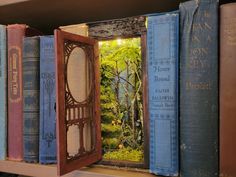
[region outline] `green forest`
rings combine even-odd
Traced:
[[[128,39],[121,39],[99,42],[100,57],[101,89],[101,111],[103,158],[109,160],[121,160],[138,162],[143,161],[143,111],[142,100],[141,61],[141,53],[140,38],[132,38]]]

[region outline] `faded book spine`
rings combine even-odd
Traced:
[[[180,175],[183,177],[218,177],[219,166],[219,159],[218,155],[219,151],[218,144],[218,84],[218,0],[193,0],[180,4],[180,159],[181,157],[180,164]]]
[[[23,159],[23,104],[22,73],[22,54],[23,42],[22,40],[25,34],[26,25],[20,25],[16,24],[14,25],[8,25],[7,28],[8,38],[7,36],[8,42],[8,158],[11,160],[15,160],[19,161]]]
[[[179,19],[179,13],[170,13],[161,15],[153,16],[148,17],[148,31],[147,35],[148,57],[148,64],[149,104],[150,126],[150,171],[155,174],[167,176],[178,176],[179,171],[178,144],[178,72],[178,53]]]
[[[56,113],[55,106],[56,101],[55,78],[55,61],[54,40],[54,36],[41,36],[40,39],[40,130],[39,163],[56,163],[57,159],[56,154]]]
[[[29,162],[34,162],[34,163],[38,162],[39,154],[39,97],[39,42],[39,37],[25,37],[23,41],[23,101],[23,139],[23,153],[24,161]]]
[[[7,64],[6,45],[6,26],[4,25],[0,25],[0,141],[0,160],[4,160],[6,158],[7,146],[6,142],[7,142],[7,99]]]
[[[236,146],[236,85],[236,72],[235,74],[236,58],[236,3],[230,3],[221,6],[220,35],[220,177],[236,177],[236,152],[235,154]]]

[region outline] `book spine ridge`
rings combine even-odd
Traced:
[[[39,145],[39,37],[25,37],[23,43],[23,96],[24,100],[23,109],[23,120],[24,124],[23,129],[23,155],[24,161],[31,163],[38,163],[39,153],[38,147]]]
[[[178,56],[179,14],[177,13],[170,14],[164,14],[156,16],[152,16],[148,18],[148,33],[147,37],[148,49],[148,73],[149,95],[149,104],[150,126],[150,172],[160,175],[171,176],[178,176],[179,170],[179,160],[178,156],[179,152],[178,143]]]

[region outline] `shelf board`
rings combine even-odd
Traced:
[[[93,165],[89,167],[85,167],[79,170],[74,171],[63,176],[64,177],[118,177],[116,176],[123,177],[159,177],[157,176],[149,173],[149,171],[144,169],[130,168],[121,167],[113,166],[97,165]],[[0,160],[0,172],[3,172],[17,174],[25,176],[42,177],[57,177],[57,169],[56,165],[45,165],[20,162],[5,160],[6,161]]]
[[[168,11],[177,10],[180,2],[185,0],[143,0],[102,0],[98,1],[90,0],[36,0],[29,0],[23,2],[0,6],[0,23],[3,24],[20,23],[24,23],[43,31],[48,33],[53,32],[53,29],[63,25],[76,24],[86,22],[91,22],[105,20],[115,19],[120,18],[140,15]]]
[[[5,160],[6,161],[0,160],[0,170],[1,172],[12,173],[22,175],[37,177],[57,177],[57,169],[56,165],[47,165],[35,164],[20,162],[11,161]],[[109,177],[116,177],[113,175],[107,175],[91,172],[77,170],[62,176],[65,177]]]
[[[21,0],[16,3],[12,0],[11,4],[6,3],[6,0],[5,4],[0,5],[0,24],[24,23],[36,28],[48,34],[52,34],[54,29],[64,25],[76,24],[88,22],[92,22],[104,20],[108,20],[127,17],[133,16],[142,15],[153,13],[166,12],[178,9],[180,2],[184,2],[185,0],[121,0],[102,0],[98,1],[90,0],[35,0]],[[221,3],[235,2],[235,0],[220,0],[220,4]]]

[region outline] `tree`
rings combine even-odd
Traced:
[[[104,150],[112,148],[117,149],[123,147],[128,147],[134,149],[142,149],[143,141],[143,129],[142,125],[143,119],[142,96],[141,83],[141,57],[140,38],[133,38],[131,39],[118,40],[101,42],[100,45],[101,77],[101,105],[103,148]]]

